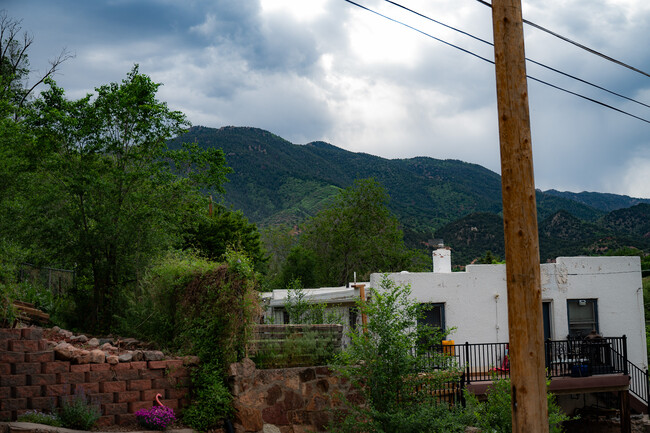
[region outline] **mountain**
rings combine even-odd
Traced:
[[[562,192],[553,189],[544,191],[545,194],[572,200],[603,211],[608,212],[624,208],[628,208],[635,205],[642,203],[650,204],[650,199],[633,198],[625,195],[620,195],[607,193],[589,192],[574,193],[572,192]]]
[[[432,237],[442,238],[455,249],[455,263],[465,264],[491,250],[496,255],[503,257],[503,231],[501,217],[501,187],[499,175],[479,165],[456,160],[442,160],[426,157],[403,159],[387,159],[363,153],[350,152],[327,143],[318,141],[302,145],[294,144],[270,132],[251,127],[225,127],[217,129],[198,126],[169,143],[170,148],[176,148],[183,142],[194,142],[204,147],[217,147],[223,149],[228,164],[234,170],[225,186],[225,203],[243,211],[250,220],[262,226],[284,223],[298,224],[319,211],[342,188],[350,186],[355,179],[373,177],[385,187],[391,198],[389,207],[401,222],[408,245],[420,246]],[[632,198],[610,194],[586,193],[576,194],[537,190],[536,194],[540,229],[540,244],[543,253],[566,255],[585,253],[591,248],[598,250],[600,239],[615,239],[612,245],[637,243],[623,238],[632,234],[640,239],[650,231],[643,223],[645,208],[629,213],[608,213],[611,207],[623,206]]]

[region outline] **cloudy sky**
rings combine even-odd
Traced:
[[[33,69],[42,70],[64,47],[76,56],[62,65],[56,79],[70,98],[80,98],[101,84],[122,80],[135,63],[156,81],[164,84],[158,96],[173,108],[183,111],[194,125],[217,127],[228,125],[262,127],[296,144],[322,140],[348,150],[393,158],[421,156],[468,161],[500,172],[494,66],[407,28],[339,0],[0,0],[0,6],[35,38],[30,57]],[[536,184],[539,189],[609,192],[650,199],[650,124],[529,80],[530,106]],[[524,18],[650,73],[650,1],[641,0],[523,0]],[[526,54],[531,59],[650,105],[650,78],[609,62],[529,26],[525,28]],[[487,40],[492,40],[491,10],[475,0],[403,0],[399,3],[427,16]],[[493,58],[493,48],[380,0],[357,0],[359,3],[482,56]],[[650,120],[650,108],[614,96],[529,63],[528,74]]]

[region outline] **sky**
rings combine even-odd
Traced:
[[[157,96],[172,108],[184,112],[192,124],[217,128],[230,125],[263,128],[299,145],[321,140],[353,152],[363,152],[387,158],[408,158],[419,156],[467,161],[500,173],[499,143],[494,65],[341,0],[0,0],[0,6],[10,17],[22,20],[22,28],[35,38],[29,54],[34,76],[64,49],[76,56],[62,64],[55,78],[70,99],[81,98],[103,84],[122,81],[134,64],[162,85]],[[650,199],[650,124],[534,81],[528,80],[535,186],[543,190],[608,192]],[[524,18],[650,74],[650,2],[643,0],[523,0],[522,6]],[[650,78],[606,60],[530,26],[524,26],[526,57],[650,106]],[[401,5],[482,39],[492,41],[491,9],[475,0],[401,0]],[[382,0],[356,0],[360,4],[486,58],[492,60],[494,48]],[[529,63],[527,74],[649,120],[650,108]]]

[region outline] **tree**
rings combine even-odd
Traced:
[[[217,206],[212,215],[207,215],[200,220],[197,227],[188,229],[186,245],[196,248],[212,260],[221,260],[229,247],[244,252],[252,261],[257,271],[261,271],[267,260],[261,244],[260,234],[255,224],[249,222],[242,212],[229,210],[222,206]]]
[[[23,230],[30,237],[22,241],[35,244],[50,257],[59,257],[69,266],[76,264],[81,282],[88,280],[91,291],[87,300],[92,326],[110,328],[113,315],[119,308],[123,289],[136,281],[139,273],[157,253],[181,242],[180,237],[185,228],[193,225],[197,214],[204,211],[207,202],[200,192],[200,188],[213,188],[220,192],[228,169],[221,149],[200,150],[195,143],[174,151],[167,150],[167,140],[182,133],[189,124],[182,113],[170,110],[165,103],[158,100],[155,96],[160,85],[141,73],[136,64],[121,83],[113,83],[97,88],[95,98],[90,95],[75,101],[66,100],[63,91],[51,80],[45,80],[50,87],[36,102],[25,121],[35,133],[35,145],[40,156],[32,181],[34,189],[26,200]],[[83,297],[81,292],[76,295],[79,302]]]
[[[367,279],[371,272],[384,272],[402,270],[408,266],[410,254],[404,245],[402,232],[399,228],[397,219],[387,209],[388,194],[374,179],[356,180],[352,187],[342,190],[330,205],[306,223],[305,230],[300,242],[303,247],[313,252],[317,258],[318,282],[323,285],[344,285],[351,281],[355,271],[360,279]]]

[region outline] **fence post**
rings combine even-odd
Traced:
[[[469,352],[469,342],[466,341],[465,346],[465,354],[466,372],[466,376],[467,376],[466,380],[467,384],[471,383],[470,375],[470,371]]]
[[[631,374],[628,370],[627,363],[627,335],[623,334],[623,374]]]

